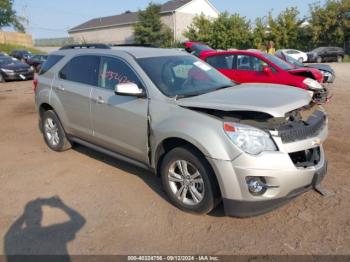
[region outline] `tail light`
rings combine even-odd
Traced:
[[[39,82],[38,79],[34,79],[33,82],[33,91],[35,92],[37,87],[38,87]]]

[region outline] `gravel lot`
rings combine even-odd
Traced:
[[[0,226],[0,253],[9,254],[23,251],[38,250],[45,253],[80,254],[267,254],[350,254],[350,141],[348,137],[350,130],[350,63],[345,64],[332,64],[337,74],[336,83],[330,87],[334,95],[333,100],[326,105],[330,120],[330,134],[325,146],[329,164],[329,172],[323,183],[324,187],[333,193],[332,197],[322,197],[314,191],[306,193],[280,209],[262,216],[246,219],[225,217],[221,206],[208,216],[197,216],[184,213],[172,206],[167,200],[161,188],[159,179],[147,172],[80,146],[63,153],[55,153],[47,148],[37,127],[37,115],[35,111],[30,81],[0,84],[0,201],[1,205]],[[65,204],[49,198],[57,195]]]

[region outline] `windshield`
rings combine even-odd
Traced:
[[[298,67],[304,67],[304,64],[300,62],[292,57],[287,55],[285,55],[286,61],[289,63],[294,65]]]
[[[231,80],[226,77],[209,65],[202,61],[192,56],[170,56],[166,57],[155,57],[138,59],[139,64],[162,93],[169,97],[173,97],[177,96],[182,97],[199,95],[235,85]]]
[[[264,57],[279,67],[284,70],[290,70],[294,69],[293,66],[279,58],[273,55],[269,54],[263,54]]]
[[[7,57],[0,57],[0,65],[5,65],[10,64],[14,62],[11,58]]]
[[[318,52],[323,50],[325,48],[323,47],[319,47],[315,49],[310,52]]]

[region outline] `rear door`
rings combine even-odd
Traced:
[[[103,147],[133,159],[146,163],[148,162],[148,123],[147,119],[148,105],[148,99],[129,96],[116,95],[114,91],[117,84],[132,82],[136,84],[141,88],[144,88],[138,76],[129,64],[121,58],[104,56],[101,59],[100,71],[98,78],[98,87],[92,88],[92,100],[91,105],[94,136],[95,143]]]
[[[66,125],[69,130],[69,133],[83,139],[90,140],[92,137],[92,128],[90,114],[90,97],[93,86],[97,86],[98,73],[100,61],[100,57],[93,55],[78,55],[80,56],[73,57],[61,70],[58,75],[58,78],[54,85],[53,90],[58,97],[68,122]]]
[[[240,78],[237,74],[233,68],[233,59],[235,59],[235,55],[231,54],[219,54],[217,55],[209,56],[206,58],[206,62],[215,68],[232,80],[236,82],[240,82]]]

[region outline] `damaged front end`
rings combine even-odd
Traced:
[[[266,113],[251,111],[224,111],[211,109],[195,108],[190,108],[193,110],[212,115],[223,120],[223,121],[228,122],[238,123],[255,127],[273,134],[273,136],[280,137],[283,143],[290,143],[316,136],[324,127],[327,121],[327,116],[322,107],[318,105],[318,103],[313,102],[308,105],[290,112],[286,113],[284,117],[274,117]]]
[[[325,87],[323,87],[323,88],[319,90],[313,91],[313,96],[312,98],[313,102],[319,105],[325,104],[325,103],[329,102],[332,97],[332,96],[329,92],[329,90]]]

